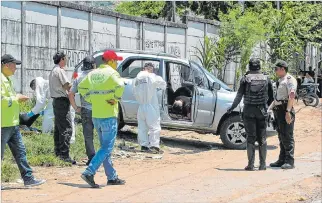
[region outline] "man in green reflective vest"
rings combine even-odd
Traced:
[[[6,144],[8,144],[11,151],[15,159],[21,174],[25,186],[35,186],[43,184],[45,180],[36,180],[32,174],[32,170],[28,163],[26,156],[26,150],[24,145],[22,139],[19,128],[19,103],[26,101],[29,99],[28,97],[20,94],[15,93],[11,79],[9,77],[14,75],[16,69],[16,65],[20,65],[21,61],[16,60],[12,55],[6,54],[1,57],[1,112],[1,159],[3,159]]]
[[[100,187],[94,182],[94,175],[102,163],[103,164],[108,181],[107,182],[108,185],[121,185],[126,184],[124,180],[119,179],[112,163],[111,156],[115,141],[118,127],[117,121],[118,113],[118,102],[122,97],[124,90],[124,83],[119,74],[115,69],[117,68],[117,61],[122,60],[113,50],[109,50],[103,53],[102,59],[104,63],[90,73],[79,83],[78,90],[79,92],[86,101],[92,104],[92,117],[95,129],[98,133],[101,147],[97,152],[82,175],[81,178],[87,182],[91,187],[96,188]]]

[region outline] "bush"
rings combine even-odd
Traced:
[[[1,169],[1,181],[4,182],[11,182],[17,179],[20,175],[17,165],[13,164],[12,162],[7,160],[3,160],[2,162]]]

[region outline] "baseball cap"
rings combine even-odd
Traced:
[[[1,64],[11,63],[10,62],[17,64],[18,65],[22,64],[20,63],[22,62],[16,59],[11,55],[10,54],[6,54],[2,56],[1,59]]]
[[[278,67],[283,67],[287,68],[288,66],[286,62],[282,60],[280,60],[276,62],[274,66],[275,68]]]
[[[96,63],[95,62],[94,58],[91,56],[86,56],[83,61],[83,63],[92,64]]]
[[[124,59],[122,58],[124,57],[118,56],[117,55],[114,51],[110,50],[108,50],[104,52],[103,57],[102,55],[103,60],[115,60],[119,61]]]

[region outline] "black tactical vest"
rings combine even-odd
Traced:
[[[265,105],[267,104],[268,96],[268,76],[261,73],[257,73],[259,74],[248,74],[243,77],[245,77],[246,91],[244,97],[244,104],[249,105]]]

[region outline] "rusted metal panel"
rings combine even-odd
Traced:
[[[57,47],[57,27],[46,25],[32,24],[26,23],[26,30],[27,34],[26,39],[26,45],[28,46],[43,47],[56,49]]]
[[[181,58],[185,58],[185,53],[184,55],[185,47],[185,29],[179,28],[173,28],[169,27],[171,28],[167,28],[167,53],[169,53],[177,56]]]
[[[39,24],[44,25],[57,26],[57,7],[48,5],[31,2],[26,2],[26,22],[29,23]]]
[[[2,19],[1,22],[1,30],[2,34],[1,37],[1,41],[2,43],[15,44],[20,45],[21,43],[21,23],[19,22],[10,20]]]
[[[53,57],[56,52],[56,49],[53,48],[51,49],[41,47],[27,46],[26,49],[26,59],[27,57],[26,64],[26,69],[29,70],[51,70],[54,65],[53,61]]]
[[[92,44],[94,52],[97,51],[108,48],[116,48],[116,18],[112,17],[104,16],[95,14],[94,16],[93,14],[93,44]]]
[[[120,48],[127,49],[135,49],[135,50],[139,49],[138,44],[138,43],[140,36],[138,35],[139,25],[137,22],[135,22],[127,20],[122,20],[121,18],[120,23]]]
[[[7,1],[2,1],[1,4],[1,19],[4,19],[16,21],[20,22],[21,20],[21,2]]]
[[[164,36],[164,27],[159,25],[147,24],[146,23],[144,27],[145,39],[144,43],[145,49],[146,50],[150,50],[158,52],[164,52],[165,47]]]

